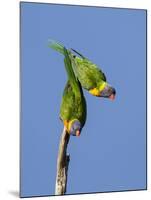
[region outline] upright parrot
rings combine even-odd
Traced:
[[[64,46],[63,51],[64,56],[65,54],[64,62],[68,77],[68,80],[65,87],[63,94],[60,111],[60,118],[63,122],[66,129],[68,133],[74,136],[80,136],[81,131],[84,125],[86,120],[87,110],[85,98],[83,94],[82,88],[80,83],[74,74],[71,61],[69,57],[67,49]]]
[[[68,50],[69,56],[71,60],[72,63],[74,63],[73,68],[74,72],[76,76],[79,80],[83,88],[84,88],[89,91],[89,93],[95,96],[107,98],[109,98],[113,100],[115,97],[116,92],[114,88],[110,86],[107,82],[105,74],[99,69],[97,65],[93,64],[90,60],[85,57],[80,53],[73,49]],[[59,52],[64,55],[64,46],[61,44],[52,40],[51,39],[49,46],[50,47],[55,50]]]

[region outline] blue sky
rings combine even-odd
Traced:
[[[115,101],[94,97],[84,90],[84,93],[87,100],[88,112],[87,120],[85,126],[82,131],[80,138],[72,137],[68,147],[68,151],[71,156],[68,175],[67,194],[112,191],[130,190],[135,189],[144,189],[146,186],[146,43],[146,14],[144,10],[137,10],[102,8],[28,3],[21,3],[21,99],[21,197],[29,196],[54,195],[55,187],[56,165],[59,141],[63,126],[59,118],[59,110],[63,91],[67,78],[64,67],[63,61],[63,57],[56,52],[48,48],[48,39],[54,39],[62,43],[79,51],[100,67],[106,75],[109,83],[116,88],[117,93]]]

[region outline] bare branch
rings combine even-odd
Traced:
[[[69,160],[70,162],[70,156],[66,154],[67,150],[67,146],[70,138],[70,136],[66,131],[65,127],[64,127],[61,137],[59,147],[57,163],[57,169],[56,182],[55,195],[62,195],[66,193],[67,176],[68,170]]]

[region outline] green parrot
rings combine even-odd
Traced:
[[[72,65],[74,62],[73,69],[76,76],[79,80],[83,88],[84,88],[89,91],[89,93],[95,96],[107,98],[114,100],[116,92],[114,88],[110,86],[107,82],[105,74],[99,69],[97,65],[93,64],[90,60],[85,57],[80,53],[73,49],[67,49]],[[51,40],[48,46],[64,55],[64,46],[61,44],[52,40]]]
[[[71,61],[69,57],[67,49],[64,46],[63,50],[64,56],[65,54],[64,62],[68,77],[68,80],[65,87],[63,94],[60,111],[60,118],[63,122],[66,129],[68,133],[74,136],[80,136],[81,131],[84,125],[86,120],[87,110],[85,98],[83,94],[82,88],[80,83],[74,74]]]

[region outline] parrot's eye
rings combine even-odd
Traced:
[[[116,91],[113,87],[112,90],[112,94],[116,95]]]

